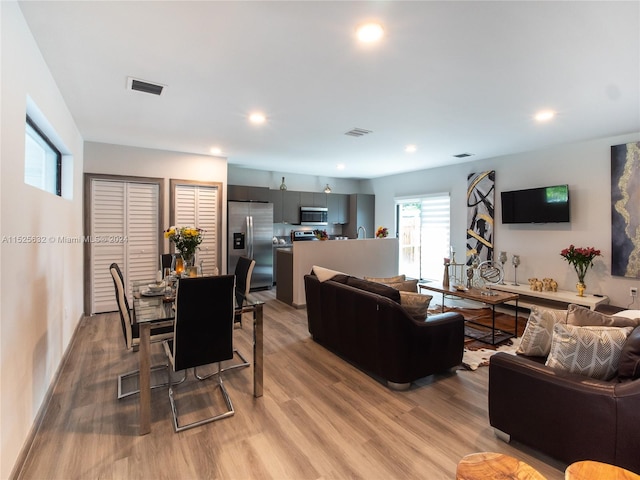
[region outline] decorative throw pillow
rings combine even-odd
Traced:
[[[618,366],[618,378],[621,380],[631,380],[640,378],[640,327],[636,327],[628,337],[622,349]]]
[[[433,297],[430,295],[424,295],[419,293],[403,291],[400,291],[400,296],[401,300],[400,303],[407,313],[417,321],[423,321],[427,318],[427,313],[430,301]]]
[[[629,318],[622,316],[617,313],[612,316],[606,315],[602,313],[594,311],[580,305],[570,304],[568,307],[567,320],[566,324],[577,326],[600,326],[623,327],[631,326],[634,327],[640,325],[640,318]]]
[[[386,297],[400,304],[400,291],[381,283],[372,282],[355,277],[349,277],[347,281],[347,285],[376,294]]]
[[[418,279],[411,279],[400,282],[396,282],[387,283],[385,284],[400,291],[410,292],[417,293],[417,289]]]
[[[554,325],[557,323],[566,323],[567,310],[562,310],[550,309],[536,306],[532,306],[530,315],[528,320],[519,346],[516,353],[531,356],[536,356],[545,357],[549,354]]]
[[[612,315],[612,316],[619,317],[623,317],[631,319],[639,319],[640,317],[640,310],[623,310]]]
[[[555,369],[583,375],[602,380],[609,380],[615,376],[617,370],[621,352],[627,338],[633,329],[628,327],[587,326],[581,327],[557,323],[554,328],[550,352],[545,365]]]
[[[320,282],[323,282],[330,279],[339,274],[344,274],[341,272],[313,265],[312,270],[315,274]]]
[[[383,283],[385,284],[403,282],[406,278],[407,277],[404,274],[391,277],[373,277],[363,276],[364,280],[370,281],[378,283]]]

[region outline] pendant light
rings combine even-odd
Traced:
[[[285,177],[282,177],[282,182],[279,188],[282,192],[283,191],[287,190],[287,187],[285,183]]]
[[[332,192],[332,191],[329,185],[327,183],[324,189],[324,193],[328,194]]]

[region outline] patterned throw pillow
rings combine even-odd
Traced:
[[[606,315],[602,313],[591,310],[585,307],[573,304],[569,304],[567,312],[567,324],[578,326],[600,326],[623,327],[632,326],[634,327],[640,325],[640,318],[627,317],[622,316],[617,313],[612,316]]]
[[[532,306],[530,315],[527,323],[519,346],[516,353],[529,356],[538,356],[545,357],[549,354],[554,326],[557,323],[566,323],[567,311]]]
[[[401,305],[407,312],[407,313],[417,321],[423,321],[427,318],[427,313],[430,301],[433,297],[430,295],[426,295],[414,292],[400,291]]]
[[[615,376],[622,349],[633,327],[606,327],[590,326],[580,327],[559,323],[554,326],[551,349],[545,365],[555,369],[583,375],[602,380],[610,380]]]
[[[406,278],[407,277],[404,274],[391,277],[373,277],[363,276],[364,280],[370,281],[378,283],[383,283],[385,284],[403,282]]]

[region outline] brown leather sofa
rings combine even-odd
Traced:
[[[581,375],[557,371],[545,366],[539,359],[502,353],[491,356],[489,371],[489,410],[490,424],[506,436],[505,440],[516,440],[567,464],[583,460],[593,460],[617,465],[640,474],[640,379],[621,381],[616,378],[610,381],[597,380]]]
[[[398,291],[388,286],[345,275],[338,275],[321,283],[313,273],[304,277],[309,331],[315,341],[347,360],[374,377],[381,377],[391,389],[405,389],[410,387],[410,382],[426,376],[453,368],[461,363],[464,343],[464,318],[459,314],[450,312],[431,316],[425,321],[418,321],[412,318],[400,304],[400,295]]]

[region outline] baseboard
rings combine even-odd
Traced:
[[[60,379],[61,374],[68,361],[71,349],[75,344],[80,326],[87,318],[83,313],[75,327],[71,340],[64,353],[45,395],[21,450],[12,469],[9,479],[14,480],[19,479],[25,463],[33,445],[35,437],[41,426],[46,412],[52,400],[55,389]]]

